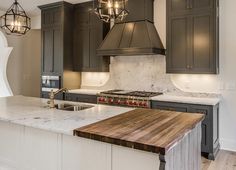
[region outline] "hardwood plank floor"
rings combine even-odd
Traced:
[[[215,161],[211,161],[204,158],[202,158],[202,170],[236,170],[236,152],[233,152],[221,150],[217,156]]]

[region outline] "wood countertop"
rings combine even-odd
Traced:
[[[155,153],[159,153],[164,155],[177,143],[199,123],[204,119],[204,115],[202,114],[184,113],[180,112],[159,110],[147,109],[137,109],[125,113],[102,121],[89,125],[74,130],[74,135],[81,137],[95,140],[108,143],[141,150]]]

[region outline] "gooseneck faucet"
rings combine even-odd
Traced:
[[[56,95],[62,92],[67,93],[68,91],[68,89],[67,88],[64,88],[60,89],[55,92],[52,90],[51,91],[49,94],[49,99],[51,99],[47,102],[50,108],[55,108],[55,101],[54,103],[55,97]]]

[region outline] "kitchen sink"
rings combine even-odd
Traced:
[[[78,105],[69,104],[61,103],[63,104],[59,104],[55,105],[56,109],[61,110],[68,111],[72,111],[76,112],[74,111],[79,111],[89,109],[95,106],[89,105],[80,105],[82,104]]]

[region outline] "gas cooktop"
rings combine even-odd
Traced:
[[[138,91],[119,90],[111,90],[109,91],[105,91],[100,93],[98,96],[97,102],[100,104],[114,105],[130,107],[137,107],[146,108],[150,108],[151,106],[150,98],[156,96],[161,95],[164,93],[156,92]]]
[[[129,96],[133,97],[131,96],[138,97],[152,97],[164,94],[159,92],[155,92],[139,91],[135,91],[119,90],[111,90],[109,91],[101,92],[101,94],[114,95],[118,95]]]

